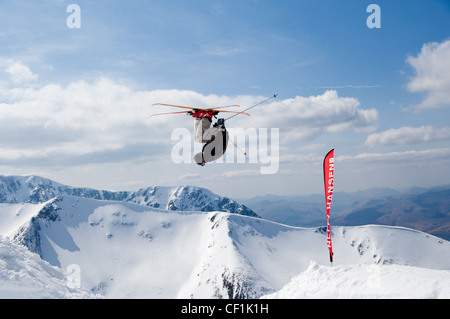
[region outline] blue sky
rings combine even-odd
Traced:
[[[112,189],[133,189],[154,185],[192,184],[207,187],[220,194],[237,197],[271,194],[296,194],[322,192],[320,161],[329,149],[336,148],[336,188],[345,191],[375,187],[433,186],[447,183],[450,176],[447,159],[450,154],[450,131],[448,123],[450,104],[450,81],[447,70],[450,64],[450,3],[444,0],[378,1],[351,0],[287,1],[252,0],[210,1],[79,1],[71,0],[11,1],[0,2],[0,134],[0,174],[38,174],[67,184]],[[184,116],[148,119],[148,115],[163,110],[150,107],[151,103],[160,102],[203,106],[230,104],[252,105],[274,93],[280,94],[277,99],[253,110],[250,118],[238,117],[227,125],[231,128],[279,129],[279,168],[276,174],[260,174],[261,163],[215,163],[203,168],[190,163],[175,164],[170,154],[176,142],[170,138],[176,128],[192,129],[192,122]],[[380,6],[381,29],[367,28],[367,7],[373,3]],[[81,28],[69,29],[65,21],[72,14],[65,11],[72,2],[80,7]]]

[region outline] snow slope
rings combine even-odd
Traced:
[[[264,299],[289,299],[312,298],[356,298],[360,299],[367,298],[385,298],[434,299],[450,299],[450,270],[438,270],[400,265],[353,264],[333,267],[320,265],[315,262],[311,262],[307,270],[295,277],[285,286],[275,293],[263,296]]]
[[[11,243],[7,240],[0,238],[0,298],[78,298],[101,298],[76,285],[67,284],[70,277],[59,268],[52,266],[37,255],[28,251],[25,247]]]
[[[12,236],[18,230],[20,226],[30,221],[31,218],[38,214],[38,213],[45,205],[45,203],[37,204],[19,203],[21,204],[10,204],[0,203],[0,233],[4,236]]]
[[[234,282],[234,276],[241,271],[239,259],[231,248],[232,242],[223,231],[216,230],[220,221],[213,222],[217,213],[182,213],[156,209],[130,203],[94,200],[69,196],[64,196],[48,202],[45,207],[28,226],[21,229],[14,239],[19,242],[23,238],[28,238],[22,243],[27,245],[32,234],[38,234],[39,246],[30,246],[45,260],[64,269],[72,263],[80,266],[82,285],[96,292],[112,298],[168,298],[197,296],[202,297],[229,297],[227,287],[223,287],[222,283],[228,270],[230,277],[230,287]],[[202,283],[201,289],[192,289]],[[247,289],[240,296],[247,296]]]
[[[394,281],[400,270],[410,274],[399,279],[398,284],[420,273],[426,274],[432,284],[439,273],[444,284],[449,279],[450,261],[450,242],[416,231],[404,228],[381,226],[333,227],[333,244],[336,258],[332,269],[329,266],[324,228],[304,228],[292,227],[252,217],[220,212],[186,212],[165,210],[119,201],[109,201],[69,196],[60,196],[45,203],[41,206],[33,206],[37,212],[31,220],[20,227],[11,239],[14,243],[21,243],[53,265],[66,269],[71,265],[76,265],[80,271],[81,285],[92,292],[110,298],[256,298],[279,291],[280,295],[269,295],[275,297],[294,296],[322,296],[314,292],[312,283],[323,273],[323,280],[343,290],[323,295],[332,297],[361,296],[356,293],[352,295],[354,285],[364,285],[363,274],[372,273],[375,266],[381,269],[381,281]],[[298,280],[306,282],[312,293],[306,289],[293,292]],[[446,291],[436,286],[435,292],[423,296],[447,296]],[[18,208],[8,210],[13,216]],[[311,259],[316,262],[311,266]]]

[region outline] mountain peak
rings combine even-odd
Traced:
[[[441,270],[443,275],[447,277],[450,260],[450,242],[411,229],[383,226],[333,227],[332,235],[335,248],[335,268],[325,268],[329,264],[325,233],[316,228],[292,227],[258,218],[239,215],[243,207],[231,200],[214,194],[208,190],[193,186],[151,187],[134,192],[112,192],[66,186],[47,180],[20,178],[7,178],[9,184],[0,183],[0,193],[4,198],[17,199],[23,197],[28,203],[0,204],[0,236],[6,236],[11,244],[20,244],[35,253],[33,258],[41,258],[61,270],[77,269],[81,285],[89,291],[107,298],[257,298],[280,290],[302,271],[310,279],[329,271],[329,276],[335,277],[334,269],[340,269],[345,274],[350,265],[363,265],[349,269],[362,276],[358,284],[364,284],[366,269],[391,269],[382,265],[405,265],[423,268],[423,274],[428,274],[427,269]],[[4,254],[11,254],[0,246],[0,285],[14,288],[14,279],[2,277],[6,271]],[[30,203],[53,195],[57,195],[46,202]],[[386,293],[379,288],[376,293],[382,296]],[[318,263],[309,267],[310,259]],[[406,290],[401,296],[409,297]],[[284,293],[289,292],[291,288],[287,286]],[[352,284],[346,290],[351,292]],[[83,289],[87,297],[92,297]]]
[[[163,209],[171,211],[220,211],[256,217],[258,217],[251,209],[228,198],[217,195],[207,189],[195,186],[184,185],[180,186],[155,186],[141,189],[136,192],[128,191],[111,191],[67,186],[39,176],[0,176],[0,202],[7,203],[42,203],[61,195],[66,195],[103,200],[108,200],[129,202],[150,207]]]

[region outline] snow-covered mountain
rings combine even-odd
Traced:
[[[8,206],[10,224],[20,225],[22,211],[30,217],[34,208],[35,213],[29,222],[19,227],[17,232],[8,234],[14,243],[24,245],[54,266],[58,266],[64,269],[73,264],[79,265],[82,276],[82,285],[94,292],[110,297],[166,298],[185,297],[212,298],[238,298],[257,297],[263,292],[274,291],[268,287],[260,287],[259,276],[248,263],[245,256],[235,249],[235,243],[229,233],[228,220],[234,216],[242,216],[223,212],[178,212],[158,209],[126,202],[105,201],[69,196],[65,195],[51,200],[44,204],[2,204]]]
[[[8,232],[12,242],[24,245],[51,264],[64,270],[71,265],[77,265],[80,270],[82,286],[94,293],[110,298],[254,298],[278,291],[300,273],[308,270],[311,259],[321,265],[329,265],[325,235],[322,228],[295,228],[252,217],[220,212],[182,212],[163,210],[125,202],[95,200],[65,195],[51,200],[44,204],[1,204],[7,206],[9,224],[19,225],[23,214],[28,216],[35,215],[14,233]],[[333,232],[333,241],[335,252],[335,266],[348,265],[406,265],[431,269],[450,269],[450,243],[424,233],[403,228],[376,226],[356,227],[334,227]]]
[[[0,280],[5,288],[0,291],[0,297],[19,297],[21,288],[25,297],[36,288],[35,297],[78,298],[102,296],[108,298],[258,298],[267,295],[271,298],[324,297],[431,297],[450,298],[449,292],[440,285],[450,280],[450,242],[421,232],[405,228],[382,226],[333,227],[334,265],[330,268],[324,228],[303,228],[287,226],[255,217],[226,212],[190,210],[195,206],[174,190],[187,188],[170,188],[174,192],[155,193],[135,192],[132,202],[130,193],[119,200],[98,199],[64,194],[52,183],[55,197],[43,202],[16,202],[19,198],[26,200],[31,187],[9,183],[9,203],[0,203],[0,235],[4,237],[0,243]],[[426,283],[430,293],[419,295],[403,289],[398,296],[388,292],[400,271],[403,275],[398,284],[419,274],[425,278],[416,287]],[[74,269],[78,272],[80,287],[73,291],[64,286],[64,277]],[[51,281],[55,276],[54,292],[47,294],[39,290]],[[381,289],[369,290],[371,295],[363,295],[364,287],[374,281]],[[28,273],[29,277],[20,277],[21,268],[36,270]],[[330,285],[312,285],[317,277],[320,282]],[[44,192],[33,192],[43,196],[50,193],[47,187]],[[33,275],[43,279],[37,283],[32,280]],[[191,211],[180,211],[183,206]],[[174,206],[167,206],[171,199]]]
[[[64,185],[51,180],[36,176],[0,176],[0,203],[42,203],[61,195],[68,195],[93,199],[122,201],[129,202],[151,207],[165,209],[173,211],[221,211],[256,217],[258,217],[251,209],[228,198],[219,196],[204,188],[192,186],[161,187],[159,186],[142,189],[136,192],[128,191],[118,191],[99,190],[88,188],[80,188]]]
[[[51,265],[26,249],[26,248],[20,245],[16,245],[0,237],[0,298],[68,298],[72,299],[89,298],[101,298],[101,295],[95,295],[77,284],[73,281],[70,281],[70,274],[65,273],[62,269]]]

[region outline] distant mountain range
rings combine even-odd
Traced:
[[[141,189],[135,192],[131,191],[118,191],[98,190],[90,188],[83,188],[67,186],[39,176],[0,176],[0,203],[42,203],[58,196],[65,195],[101,200],[108,200],[129,202],[145,206],[173,211],[220,211],[255,217],[259,217],[253,211],[244,205],[238,203],[230,198],[219,196],[204,188],[189,186],[164,187],[158,186]]]
[[[426,189],[415,187],[403,192],[387,188],[376,188],[352,193],[336,192],[333,196],[331,221],[333,225],[355,226],[372,224],[407,227],[423,231],[448,240],[450,239],[450,185]],[[324,195],[312,195],[308,196],[266,196],[239,200],[255,211],[262,217],[271,220],[293,226],[314,227],[326,224]]]
[[[17,177],[0,177],[0,195],[3,201],[0,205],[0,298],[22,297],[57,298],[257,298],[279,291],[300,273],[305,272],[301,278],[314,281],[323,276],[336,277],[335,268],[330,268],[326,240],[326,230],[322,227],[301,228],[289,226],[259,218],[251,209],[230,199],[216,195],[206,189],[190,186],[152,187],[133,192],[114,192],[66,186],[37,176]],[[408,273],[407,279],[419,274],[428,280],[420,282],[420,288],[430,287],[432,296],[449,297],[445,287],[435,287],[433,279],[440,275],[448,277],[450,261],[450,242],[425,233],[405,228],[372,225],[368,226],[332,226],[332,237],[335,255],[333,265],[352,279],[348,271],[358,274],[357,280],[341,289],[341,282],[336,282],[329,296],[345,296],[354,292],[355,284],[359,287],[358,297],[383,296],[390,295],[384,288],[368,291],[367,277],[383,279],[386,271],[390,278],[396,278],[396,270]],[[435,202],[432,198],[423,197],[420,203]],[[402,265],[394,268],[386,267],[381,271],[381,265]],[[410,296],[409,290],[401,292],[401,296]],[[281,295],[293,290],[288,287]],[[380,276],[373,276],[376,270]],[[418,268],[411,271],[410,266]]]

